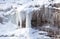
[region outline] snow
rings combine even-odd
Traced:
[[[9,33],[10,35],[13,34],[14,34],[15,37],[8,37],[6,38],[13,39],[39,39],[37,38],[42,39],[52,39],[50,37],[46,36],[45,35],[46,33],[47,35],[47,32],[35,30],[31,28],[23,28],[19,29]],[[44,35],[38,35],[40,34],[38,33],[43,33]],[[28,33],[28,31],[29,31],[29,32]],[[4,38],[5,38],[5,37],[4,36]]]
[[[0,24],[0,30],[1,28],[0,32],[0,36],[3,35],[8,35],[9,37],[0,37],[0,39],[52,39],[50,37],[46,36],[48,33],[44,31],[40,31],[35,29],[29,28],[25,28],[15,29],[18,27],[14,24],[10,22],[12,21],[7,22],[9,23],[4,24]],[[15,36],[11,37],[10,36],[14,35]]]
[[[7,3],[9,4],[0,4],[0,9],[7,10],[5,9],[11,8],[11,4]]]
[[[60,6],[59,8],[54,7],[52,8],[60,10]]]
[[[30,13],[28,12],[31,12],[34,10],[37,10],[41,8],[44,3],[46,7],[47,6],[51,3],[48,2],[48,0],[32,0],[34,1],[30,0],[4,0],[6,1],[0,0],[0,16],[3,17],[5,17],[2,15],[10,15],[8,14],[12,15],[15,14],[15,10],[16,10],[17,13],[21,13],[21,11],[24,11],[28,13],[28,14],[32,14]],[[44,31],[41,31],[30,28],[23,28],[17,29],[17,25],[12,23],[9,19],[9,22],[2,24],[0,24],[0,35],[8,35],[9,36],[14,35],[14,37],[0,37],[0,39],[52,39],[50,37],[46,36],[48,33]],[[60,0],[55,0],[54,3],[60,3]],[[5,12],[5,10],[9,9],[10,7],[11,10]],[[39,7],[35,7],[35,5],[39,5]],[[42,33],[44,35],[38,35]],[[45,27],[48,28],[49,28],[49,26]],[[56,9],[60,9],[60,8],[56,8]],[[16,15],[19,16],[21,14]],[[18,8],[16,9],[14,8]],[[30,7],[31,6],[33,7]],[[7,19],[8,19],[8,18],[7,17]]]
[[[6,32],[10,32],[16,29],[18,27],[16,25],[10,22],[4,24],[0,24],[0,35],[3,35],[8,33]]]
[[[54,0],[54,3],[60,3],[60,0]]]

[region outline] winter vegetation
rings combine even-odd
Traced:
[[[0,39],[60,39],[60,0],[0,0]]]

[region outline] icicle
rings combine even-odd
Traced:
[[[31,26],[31,15],[28,11],[28,13],[26,13],[26,28],[30,28]]]
[[[16,11],[16,23],[18,27],[18,28],[22,28],[22,14],[20,12]],[[20,21],[20,26],[18,25],[19,23]]]
[[[18,27],[19,29],[18,22],[18,12],[16,10],[16,24]]]
[[[20,24],[20,28],[22,28],[22,13],[18,14],[20,15],[19,18]]]

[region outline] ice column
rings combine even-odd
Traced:
[[[21,13],[17,11],[16,12],[16,23],[18,27],[18,28],[22,28],[22,13]],[[18,25],[19,23],[20,21],[20,25]]]
[[[30,28],[31,26],[31,14],[32,13],[28,12],[26,14],[26,28]]]
[[[19,18],[20,24],[20,28],[22,28],[22,15],[24,14],[20,13],[19,16],[20,14]]]
[[[18,13],[20,12],[16,11],[16,24],[18,27],[19,28],[18,23],[19,19],[18,21]]]

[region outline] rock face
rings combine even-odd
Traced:
[[[44,7],[44,4],[41,9],[40,7],[40,10],[34,11],[33,10],[32,21],[31,22],[33,23],[31,23],[33,27],[37,27],[39,30],[39,26],[41,30],[46,31],[48,32],[49,36],[57,37],[55,36],[60,35],[59,31],[60,33],[60,10],[59,9],[55,9],[60,7],[60,3],[57,4],[54,4],[53,7],[49,8],[50,7]],[[51,24],[49,26],[52,28],[47,28],[46,29],[47,24]],[[43,25],[46,25],[46,26],[43,27]],[[55,7],[56,7],[56,8],[52,8]]]
[[[51,23],[52,17],[50,12],[48,11],[49,9],[47,6],[46,9],[43,5],[42,8],[40,10],[34,11],[33,10],[32,21],[32,26],[42,26],[42,25],[47,23]]]
[[[35,25],[39,26],[47,23],[52,24],[50,25],[60,26],[60,10],[58,9],[56,9],[52,7],[51,8],[42,6],[43,7],[39,10],[35,11],[33,11],[32,20],[32,25]],[[57,6],[60,4],[56,5]],[[37,24],[35,24],[35,23],[36,23]]]
[[[3,19],[4,18],[0,17],[0,23],[3,23]]]
[[[54,7],[58,7],[56,8],[60,7],[60,3],[56,3],[52,6]]]
[[[54,17],[55,21],[54,19],[54,25],[58,26],[59,28],[60,26],[60,13],[56,13],[58,12],[54,13]]]
[[[60,9],[55,9],[55,11],[53,15],[54,21],[54,25],[60,27]],[[60,8],[60,3],[55,4],[56,6],[54,7]]]

